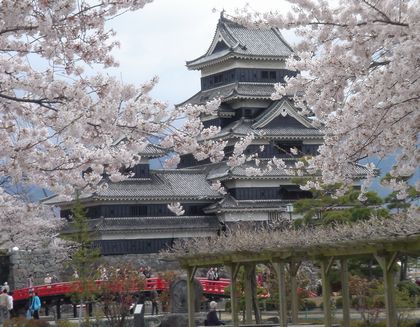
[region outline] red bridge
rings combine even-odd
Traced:
[[[13,293],[13,298],[15,302],[17,302],[29,299],[29,291],[32,290],[37,293],[42,300],[46,297],[64,297],[70,294],[81,290],[80,282],[74,281],[76,282],[66,282],[35,286],[31,288],[26,288],[15,290]],[[225,288],[230,285],[230,279],[221,279],[216,281],[205,279],[207,278],[197,278],[202,285],[204,294],[215,295],[224,295]],[[153,290],[162,291],[168,288],[167,282],[159,278],[150,278],[146,279],[144,288],[137,291],[145,292],[149,292]],[[95,283],[99,285],[105,281],[97,280]]]

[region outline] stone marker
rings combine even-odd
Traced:
[[[144,305],[142,304],[138,304],[135,306],[134,315],[134,327],[145,327],[144,318]]]
[[[188,313],[187,281],[186,278],[181,278],[172,283],[170,290],[170,294],[171,312],[174,313]],[[193,285],[194,289],[195,301],[195,313],[200,311],[201,300],[203,296],[203,292],[201,284],[198,280],[194,279]]]

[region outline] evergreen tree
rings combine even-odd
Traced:
[[[94,301],[96,290],[96,285],[95,280],[98,276],[97,266],[100,259],[100,251],[93,246],[92,237],[92,231],[90,231],[89,224],[85,209],[83,207],[78,196],[77,196],[75,204],[72,210],[72,220],[70,226],[70,233],[65,237],[77,244],[77,249],[73,254],[69,263],[74,272],[74,278],[78,283],[72,295],[74,301],[80,303],[79,323],[82,317],[83,304]]]
[[[389,211],[382,207],[384,201],[380,198],[376,192],[370,191],[365,194],[367,199],[363,202],[357,200],[361,192],[357,189],[352,189],[348,191],[343,195],[339,197],[334,196],[336,192],[342,185],[337,184],[333,185],[323,185],[321,190],[311,189],[312,198],[299,200],[294,203],[294,212],[303,216],[295,221],[295,224],[298,228],[301,224],[308,225],[327,224],[341,222],[352,222],[370,219],[372,216],[389,217]],[[303,179],[296,179],[295,182],[302,185],[307,182]]]
[[[413,186],[409,184],[409,181],[412,176],[407,176],[403,178],[401,177],[396,179],[389,174],[387,174],[382,178],[381,183],[387,186],[393,178],[398,182],[402,182],[407,186],[406,190],[407,196],[403,197],[399,196],[399,191],[394,191],[388,195],[385,199],[385,203],[387,204],[387,208],[391,210],[396,210],[397,213],[406,212],[409,207],[414,203],[418,202],[420,197],[420,192]]]

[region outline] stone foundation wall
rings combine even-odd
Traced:
[[[70,280],[73,272],[66,263],[63,254],[46,251],[31,251],[33,252],[22,251],[12,252],[10,258],[9,280],[7,280],[12,289],[15,289],[27,287],[27,277],[32,273],[34,280],[34,285],[38,285],[42,284],[47,273],[56,277],[53,281],[57,282]],[[150,266],[153,274],[160,272],[171,270],[182,270],[177,262],[172,262],[159,260],[158,254],[130,254],[128,255],[102,256],[102,260],[111,265],[117,266],[123,263],[131,263],[135,269]]]
[[[10,280],[9,283],[13,289],[27,287],[27,280],[29,275],[32,274],[34,281],[34,285],[43,284],[44,279],[47,274],[48,273],[56,277],[56,281],[63,281],[65,276],[69,273],[66,269],[63,253],[54,253],[53,251],[45,250],[40,250],[38,251],[20,251],[12,252],[10,256],[10,271],[9,275]]]
[[[133,267],[137,268],[144,267],[151,267],[152,273],[161,272],[171,270],[182,270],[177,262],[160,260],[158,254],[129,254],[125,255],[121,255],[103,256],[102,259],[107,263],[111,265],[116,266],[121,263],[130,263]]]

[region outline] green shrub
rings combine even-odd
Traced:
[[[403,280],[405,281],[400,281],[397,285],[397,287],[399,291],[404,291],[405,289],[408,293],[410,297],[415,297],[415,296],[420,294],[420,287],[415,283],[409,280]]]
[[[266,304],[266,310],[269,311],[274,311],[278,310],[278,308],[277,303],[276,303],[273,301],[267,301]]]

